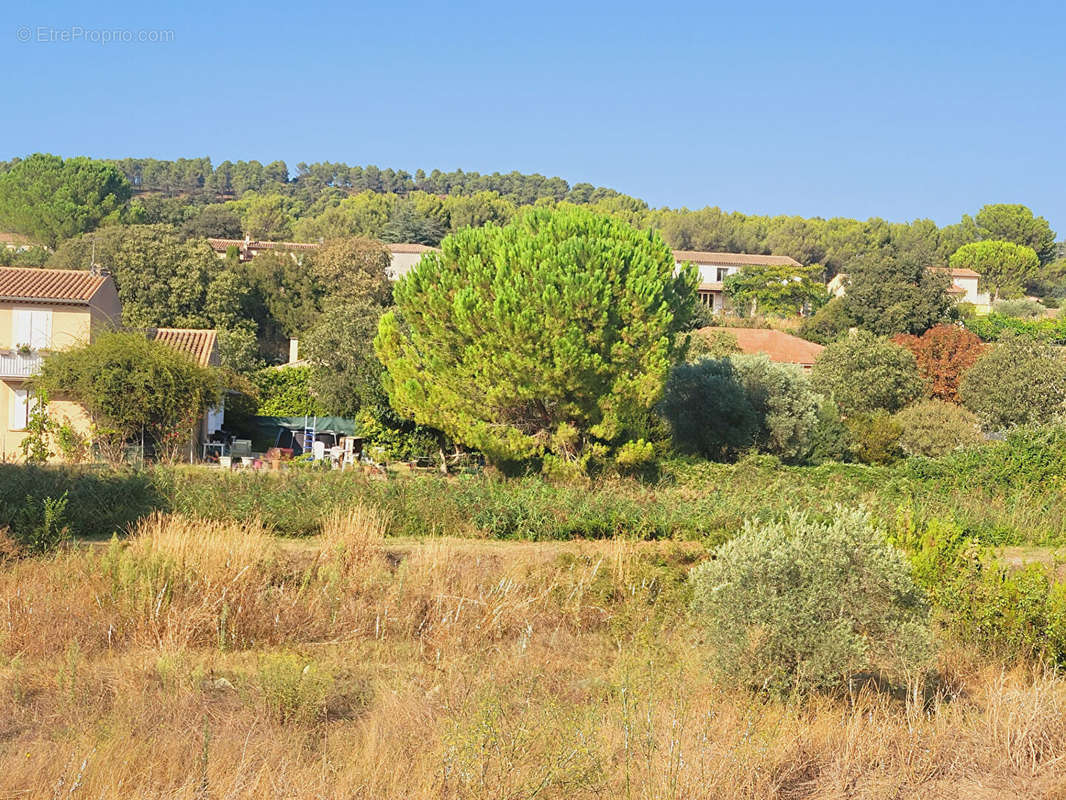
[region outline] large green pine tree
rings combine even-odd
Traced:
[[[578,207],[532,208],[509,225],[462,230],[442,241],[441,252],[426,254],[417,268],[395,286],[396,310],[383,315],[375,345],[386,370],[386,388],[396,410],[482,451],[499,463],[542,457],[578,462],[625,440],[629,423],[642,417],[659,398],[665,376],[678,354],[680,334],[693,308],[696,271],[688,266],[676,275],[673,255],[660,236]]]

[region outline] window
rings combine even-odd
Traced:
[[[12,389],[10,394],[9,405],[9,417],[8,426],[10,430],[25,430],[28,423],[29,395],[28,390],[24,389]]]
[[[12,314],[13,323],[12,342],[13,346],[27,345],[33,349],[47,349],[51,346],[52,330],[52,309],[14,308]]]
[[[725,267],[717,267],[717,282],[722,282],[729,273],[729,268]]]

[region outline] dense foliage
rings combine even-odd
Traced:
[[[1008,298],[1020,296],[1028,282],[1036,277],[1040,264],[1037,254],[1032,248],[1008,242],[990,240],[966,244],[952,255],[949,264],[952,269],[969,269],[979,273],[981,288],[992,296],[993,301],[1003,297]]]
[[[149,340],[141,333],[108,332],[98,335],[93,342],[53,353],[45,359],[40,375],[34,379],[34,385],[52,395],[70,398],[83,406],[91,418],[93,440],[101,455],[113,462],[121,461],[127,441],[146,436],[154,445],[158,457],[173,461],[189,446],[196,421],[220,399],[220,382],[212,369],[199,366],[187,355],[163,343]]]
[[[914,355],[920,376],[925,383],[928,393],[934,398],[950,402],[958,402],[958,386],[963,374],[974,364],[986,348],[976,334],[956,325],[937,325],[920,336],[902,335],[893,338],[894,342],[907,348]]]
[[[984,441],[976,415],[952,403],[933,399],[918,402],[899,412],[895,418],[900,428],[899,444],[907,455],[938,457],[964,447],[976,445]]]
[[[985,428],[993,431],[1018,425],[1042,424],[1052,421],[1066,413],[1066,361],[1059,350],[1037,341],[1018,336],[1008,336],[992,347],[965,374],[958,392],[965,406],[976,414]]]
[[[834,401],[844,415],[884,410],[891,413],[901,409],[923,393],[923,387],[914,356],[906,348],[865,331],[859,331],[854,334],[831,344],[820,354],[813,367],[811,377],[814,388]]]
[[[867,515],[839,509],[829,522],[818,522],[798,513],[771,524],[746,524],[742,533],[716,550],[715,557],[692,570],[693,611],[704,629],[710,659],[727,678],[757,690],[786,694],[848,688],[849,680],[861,673],[881,675],[881,679],[900,683],[918,680],[929,665],[932,651],[927,608],[923,592],[913,583],[907,563],[896,549],[886,541]]]
[[[504,463],[544,457],[581,464],[628,438],[627,424],[641,416],[658,400],[664,376],[682,348],[677,336],[692,310],[695,270],[674,274],[674,258],[661,238],[581,208],[560,210],[534,209],[507,226],[467,229],[444,240],[441,253],[430,252],[395,288],[396,309],[383,315],[375,347],[387,371],[385,382],[393,407],[420,423],[430,425]]]

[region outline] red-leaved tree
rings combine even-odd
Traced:
[[[932,327],[920,336],[902,334],[894,337],[893,341],[909,349],[915,356],[920,374],[927,383],[931,397],[954,403],[959,403],[958,388],[962,376],[975,362],[987,346],[972,332],[956,325],[943,324]]]

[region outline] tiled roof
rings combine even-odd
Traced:
[[[385,245],[392,253],[410,253],[415,254],[435,250],[436,248],[421,244],[407,243],[389,243]]]
[[[201,366],[211,366],[216,344],[216,331],[208,329],[188,329],[160,328],[155,330],[151,338],[155,341],[162,342],[179,351],[189,354]]]
[[[698,251],[674,250],[673,254],[677,262],[692,262],[696,264],[708,264],[730,266],[744,266],[748,265],[769,266],[792,266],[801,267],[800,263],[790,257],[786,256]]]
[[[949,294],[958,295],[963,295],[967,293],[966,289],[954,283],[945,291]]]
[[[216,252],[224,252],[231,246],[256,250],[278,250],[282,251],[309,250],[319,248],[319,243],[291,242],[281,242],[250,240],[213,238],[208,238],[208,242]]]
[[[724,331],[734,335],[740,348],[746,354],[766,354],[773,362],[811,366],[825,347],[775,329],[708,327],[700,330],[701,333],[719,331]]]
[[[102,286],[106,283],[109,277],[85,271],[32,268],[5,268],[0,268],[0,300],[24,300],[53,301],[71,303],[88,303]]]
[[[698,285],[697,291],[707,292],[712,291],[724,291],[724,286],[723,282],[705,282]]]
[[[971,269],[963,268],[957,268],[935,267],[928,267],[929,271],[948,274],[953,278],[980,278],[981,274]]]

